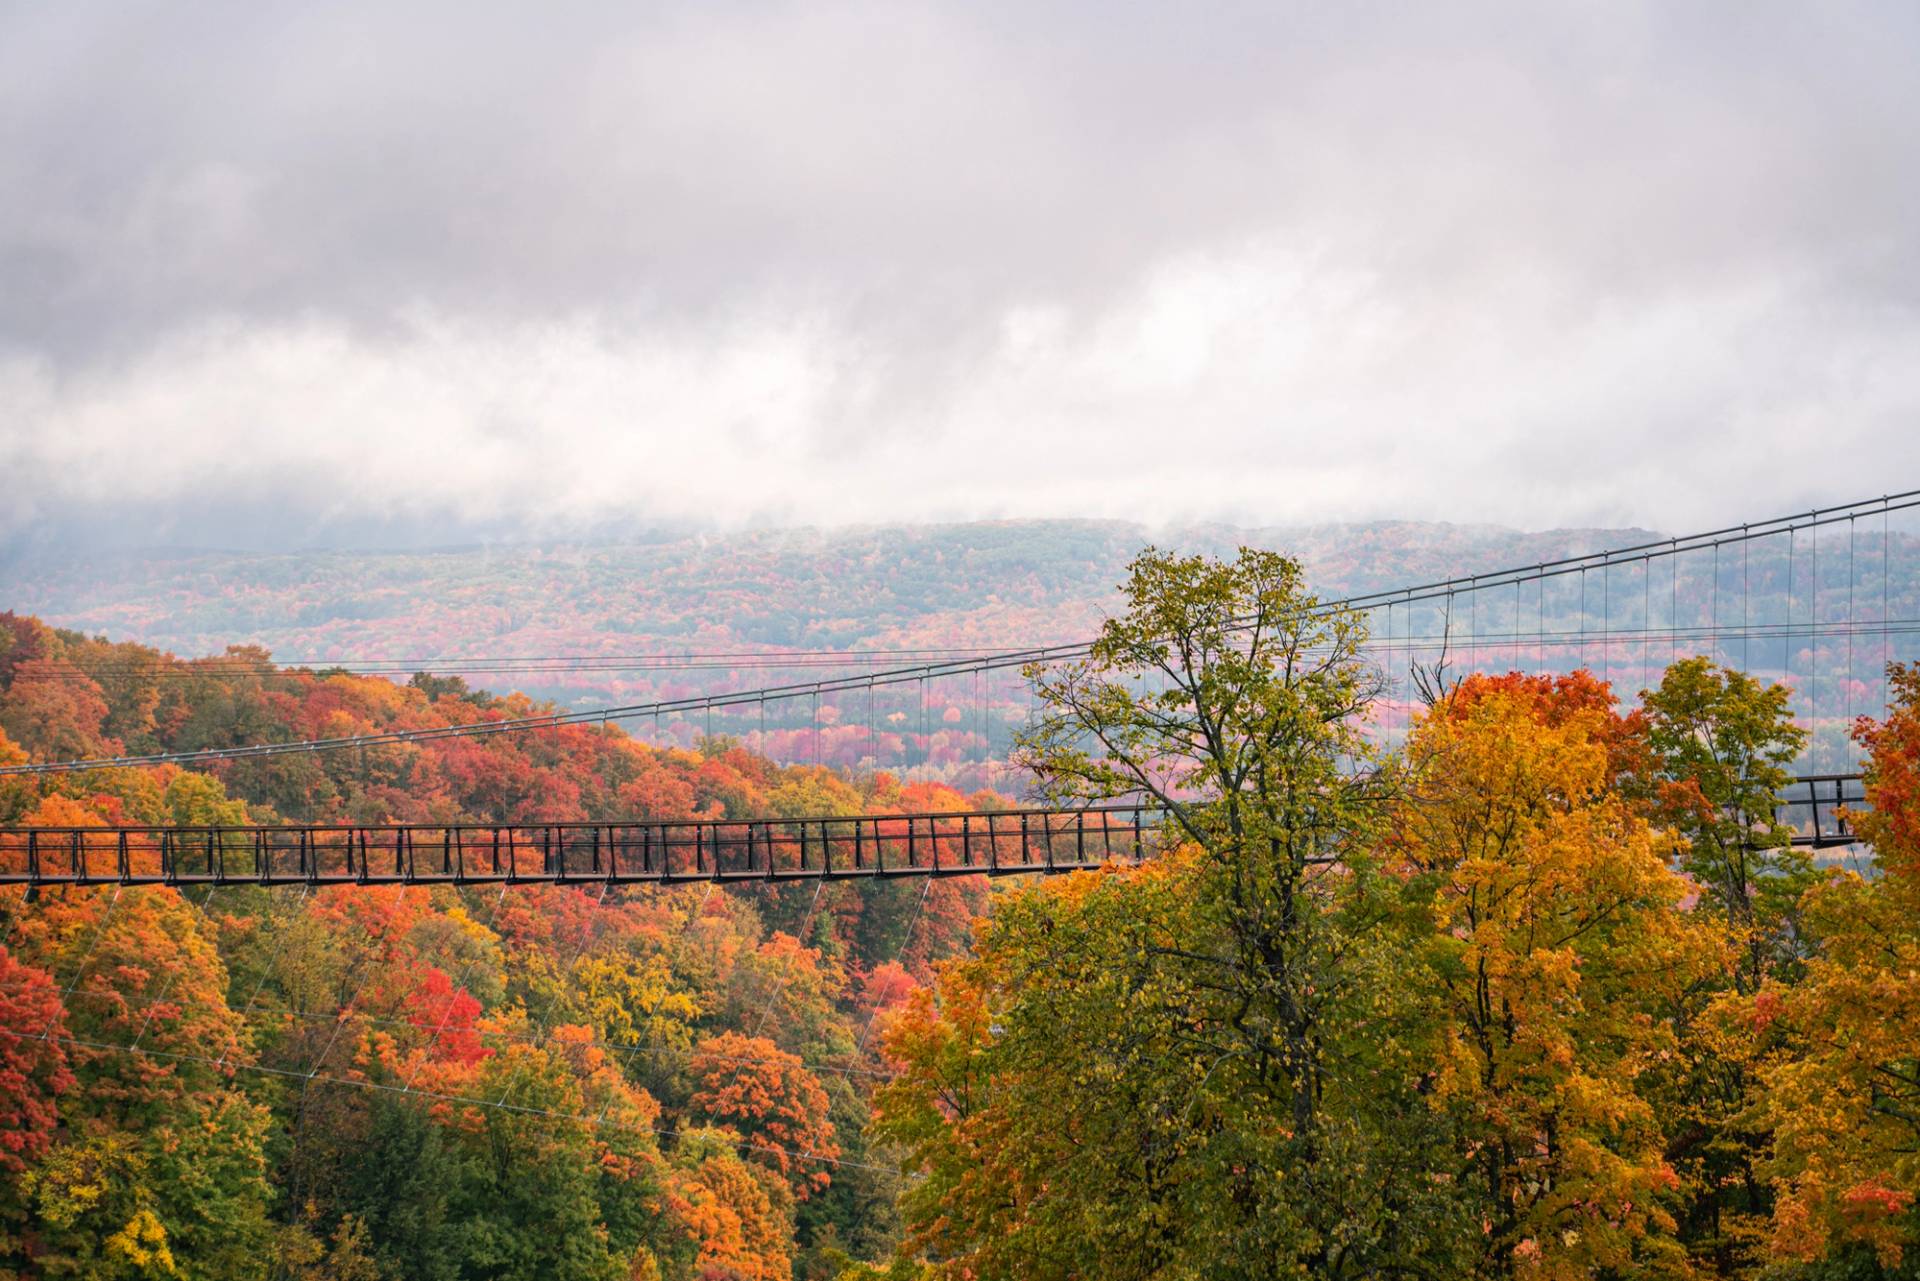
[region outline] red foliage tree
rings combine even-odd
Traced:
[[[20,962],[0,945],[0,1172],[17,1175],[49,1147],[58,1119],[56,1098],[76,1084],[65,1054],[66,1014],[57,987],[46,971]]]
[[[406,1020],[424,1035],[424,1052],[433,1058],[468,1065],[476,1063],[490,1053],[481,1043],[475,1023],[482,1010],[481,1002],[463,988],[456,989],[450,977],[438,967],[429,966],[405,1001]]]

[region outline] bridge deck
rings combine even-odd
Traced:
[[[1037,809],[760,820],[614,822],[292,825],[213,827],[0,828],[0,884],[51,885],[643,884],[1060,873],[1150,857],[1162,844],[1162,810],[1129,803],[1076,809]],[[1791,828],[1793,844],[1823,849],[1856,842],[1840,812],[1863,804],[1859,775],[1819,775],[1796,779],[1776,820]]]
[[[1160,811],[1144,805],[1121,805],[1069,810],[1013,810],[768,820],[325,825],[0,829],[0,884],[282,884],[679,883],[697,881],[763,881],[1064,872],[1147,857],[1158,847]]]

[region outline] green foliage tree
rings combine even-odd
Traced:
[[[1809,855],[1791,845],[1791,829],[1777,820],[1778,807],[1791,776],[1787,768],[1805,746],[1807,734],[1793,723],[1786,685],[1766,685],[1742,672],[1696,657],[1674,663],[1644,699],[1656,815],[1687,839],[1681,865],[1696,881],[1704,898],[1722,915],[1745,957],[1731,975],[1738,990],[1750,994],[1773,967],[1791,960],[1795,937],[1791,914],[1813,877]]]
[[[1682,841],[1678,862],[1698,890],[1700,912],[1718,918],[1729,947],[1721,969],[1669,1004],[1667,1016],[1679,1035],[1678,1053],[1662,1077],[1668,1154],[1687,1196],[1678,1231],[1695,1257],[1725,1275],[1756,1264],[1766,1254],[1763,1232],[1772,1199],[1758,1170],[1770,1137],[1751,1120],[1753,1039],[1732,1011],[1770,979],[1795,975],[1806,940],[1799,904],[1817,879],[1809,854],[1791,845],[1791,831],[1775,817],[1792,763],[1807,739],[1791,719],[1787,690],[1696,656],[1673,663],[1643,699],[1647,756],[1644,776],[1626,785]]]
[[[1003,902],[976,964],[952,975],[948,1010],[902,1021],[889,1044],[910,1066],[904,1082],[881,1096],[882,1132],[905,1144],[928,1180],[907,1201],[908,1225],[949,1259],[954,1276],[1266,1276],[1280,1274],[1358,1275],[1443,1258],[1457,1214],[1453,1190],[1428,1177],[1442,1134],[1435,1112],[1419,1100],[1421,1030],[1401,996],[1419,914],[1403,880],[1382,875],[1376,854],[1393,783],[1359,724],[1374,690],[1359,617],[1319,606],[1292,561],[1246,549],[1231,563],[1147,552],[1133,563],[1121,616],[1107,622],[1085,661],[1029,673],[1045,707],[1019,754],[1054,800],[1091,802],[1143,795],[1162,804],[1191,855],[1102,889],[1046,890]]]

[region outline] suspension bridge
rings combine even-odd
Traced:
[[[1884,669],[1920,631],[1920,542],[1908,529],[1920,505],[1918,490],[1758,522],[1328,601],[1317,608],[1363,614],[1371,627],[1366,649],[1382,680],[1371,731],[1390,741],[1410,728],[1424,672],[1592,670],[1627,691],[1653,683],[1672,659],[1699,653],[1790,688],[1796,717],[1810,730],[1809,746],[1777,818],[1799,844],[1823,849],[1852,842],[1840,811],[1861,802],[1859,775],[1847,733],[1854,717],[1885,705]],[[0,829],[0,884],[278,884],[677,883],[1060,872],[1149,856],[1163,838],[1164,813],[1146,804],[1083,808],[687,821]],[[801,682],[644,703],[331,738],[11,765],[0,777],[172,764],[189,766],[553,730],[557,726],[700,720],[709,736],[735,731],[752,747],[771,707],[806,705],[817,737],[823,699],[867,700],[870,738],[879,736],[878,690],[915,690],[923,732],[941,688],[970,682],[976,699],[994,673],[1084,659],[1090,642],[949,657]]]
[[[1177,838],[1163,809],[1141,803],[1062,809],[1022,809],[784,819],[632,822],[396,824],[0,829],[0,884],[227,886],[323,885],[654,884],[853,880],[870,878],[1055,874],[1143,860]],[[1864,801],[1858,774],[1798,777],[1786,790],[1774,818],[1795,845],[1824,849],[1853,843],[1844,814]]]

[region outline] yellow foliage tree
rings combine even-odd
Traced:
[[[1572,1279],[1607,1271],[1682,1269],[1665,1203],[1677,1187],[1642,1076],[1675,1053],[1674,1030],[1659,1017],[1663,992],[1716,969],[1719,945],[1714,931],[1682,909],[1690,885],[1667,864],[1671,843],[1631,810],[1610,786],[1621,723],[1609,707],[1564,684],[1522,677],[1473,677],[1417,726],[1409,748],[1419,784],[1394,833],[1411,875],[1431,877],[1436,929],[1430,951],[1443,1030],[1432,1093],[1455,1114],[1486,1204],[1482,1266],[1491,1273]]]
[[[1870,811],[1855,816],[1856,830],[1874,846],[1875,878],[1839,872],[1810,894],[1805,916],[1818,948],[1799,986],[1769,984],[1753,999],[1752,1022],[1768,1039],[1755,1106],[1774,1129],[1774,1249],[1786,1257],[1809,1260],[1851,1248],[1869,1248],[1885,1266],[1896,1266],[1920,1245],[1915,1199],[1920,1196],[1920,664],[1891,669],[1895,703],[1884,723],[1863,722],[1856,734],[1871,752],[1865,782]]]

